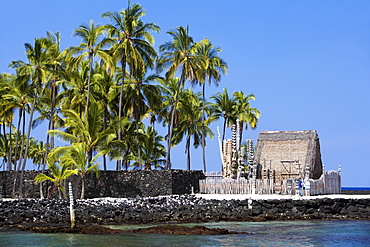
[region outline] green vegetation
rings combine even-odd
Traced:
[[[224,118],[223,139],[226,127],[240,119],[240,133],[247,127],[256,128],[260,114],[256,108],[250,107],[249,101],[255,99],[253,94],[247,96],[242,92],[235,92],[231,98],[227,95],[227,90],[212,96],[211,101],[207,100],[205,93],[206,84],[220,84],[222,74],[227,74],[227,64],[219,56],[221,49],[213,46],[212,42],[206,39],[195,42],[189,33],[189,27],[178,27],[168,33],[172,39],[159,46],[158,54],[155,48],[153,32],[161,32],[158,25],[142,21],[145,11],[141,5],[134,4],[119,12],[106,12],[102,14],[109,24],[99,26],[92,22],[77,27],[73,34],[82,41],[77,47],[69,47],[64,50],[60,49],[60,33],[47,32],[46,37],[35,38],[34,42],[25,44],[27,61],[12,61],[9,66],[15,69],[14,75],[4,73],[0,75],[0,118],[1,122],[0,135],[0,155],[3,159],[2,165],[9,171],[21,171],[13,180],[13,196],[22,196],[22,187],[23,175],[27,161],[31,160],[41,173],[34,181],[39,182],[50,180],[64,193],[63,180],[74,174],[78,174],[84,180],[86,172],[99,172],[97,157],[102,159],[103,165],[102,169],[106,170],[108,161],[116,161],[116,169],[171,169],[171,149],[182,141],[186,141],[187,169],[191,170],[190,157],[191,147],[202,147],[204,172],[206,170],[205,153],[206,137],[213,138],[214,134],[209,126],[213,122],[220,118]],[[31,138],[31,130],[46,120],[49,128],[45,133],[46,143]],[[161,123],[169,130],[165,137],[159,135],[155,127],[155,123]],[[61,139],[68,144],[63,147],[55,147],[55,136]],[[201,93],[194,92],[192,86],[202,86]],[[44,175],[46,167],[51,171],[51,177]],[[82,183],[81,198],[84,194],[84,183]],[[165,139],[167,143],[167,149],[163,144]]]

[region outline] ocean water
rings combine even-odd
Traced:
[[[344,190],[359,191],[370,191],[370,187],[343,187],[341,188],[342,192]]]
[[[93,235],[73,234],[39,234],[17,231],[6,231],[0,228],[0,246],[90,246],[159,246],[163,247],[168,246],[370,246],[370,221],[352,220],[338,220],[326,221],[319,220],[315,221],[308,221],[258,222],[227,222],[207,223],[197,224],[206,226],[212,228],[225,228],[232,230],[247,232],[247,234],[235,235],[207,236],[192,236],[149,234]],[[120,229],[130,229],[144,226],[121,225],[123,226],[111,226],[109,227]],[[194,226],[195,224],[184,224],[188,226]]]

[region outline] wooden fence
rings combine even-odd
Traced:
[[[248,180],[244,178],[234,179],[222,179],[221,172],[213,172],[209,173],[205,173],[206,179],[199,181],[200,185],[200,193],[207,194],[271,194],[294,195],[298,192],[297,181],[290,179],[285,180],[281,183],[276,183],[271,179],[266,179]],[[317,180],[310,179],[306,185],[306,189],[305,194],[308,195],[333,194],[340,194],[341,190],[341,175],[340,171],[325,171],[321,177]]]
[[[317,180],[309,179],[310,185],[310,195],[332,194],[340,194],[341,192],[341,172],[339,171],[325,171],[321,177]]]

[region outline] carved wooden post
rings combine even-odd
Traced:
[[[72,190],[72,185],[70,181],[69,184],[69,192],[70,208],[70,214],[71,228],[74,228],[75,226],[75,217],[74,206],[74,202]]]
[[[236,177],[237,179],[237,160],[236,158],[237,154],[237,150],[236,133],[236,124],[232,125],[232,151],[231,172],[231,178],[235,179]]]

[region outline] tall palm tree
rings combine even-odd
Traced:
[[[56,130],[48,131],[50,135],[55,135],[66,141],[70,142],[71,144],[76,143],[83,143],[87,145],[86,155],[88,158],[88,162],[90,162],[92,158],[93,152],[99,150],[100,145],[104,145],[109,142],[113,140],[116,136],[113,129],[109,128],[105,129],[102,128],[102,107],[97,103],[92,101],[88,112],[86,120],[73,110],[66,110],[64,114],[66,118],[65,122],[66,132],[60,130]]]
[[[126,83],[125,91],[125,99],[123,103],[123,109],[129,113],[130,118],[134,119],[136,127],[138,159],[139,164],[141,160],[140,157],[139,125],[139,123],[143,117],[148,111],[149,109],[153,109],[155,105],[161,104],[161,97],[160,90],[158,86],[151,84],[154,82],[159,80],[161,78],[157,75],[151,75],[145,76],[145,71],[137,71],[132,79]],[[141,168],[141,166],[138,167]]]
[[[12,100],[12,96],[11,91],[16,85],[15,81],[16,77],[10,74],[2,73],[0,76],[0,117],[3,126],[4,150],[3,150],[5,155],[3,159],[7,161],[7,170],[10,171],[12,170],[12,160],[15,164],[15,160],[13,157],[13,149],[12,144],[14,140],[12,140],[12,123],[14,116],[14,112],[16,108],[20,108],[21,106],[18,101]],[[7,124],[9,127],[9,144],[8,142],[5,127]]]
[[[48,130],[55,129],[56,125],[61,123],[61,119],[58,115],[58,110],[60,101],[64,94],[59,93],[59,88],[63,78],[65,77],[65,70],[66,62],[64,54],[61,50],[60,45],[61,39],[61,35],[59,32],[53,33],[48,31],[45,38],[47,45],[46,53],[49,61],[50,66],[49,70],[49,74],[46,81],[43,86],[40,94],[38,98],[38,102],[36,109],[39,113],[40,117],[35,119],[33,126],[35,126],[45,120],[48,120]],[[54,138],[47,133],[45,148],[42,170],[43,172],[45,170],[47,156],[49,152],[54,146]],[[43,183],[40,183],[40,193],[42,199],[43,197]]]
[[[245,129],[247,130],[249,125],[253,130],[257,127],[259,116],[260,118],[260,111],[256,108],[254,108],[250,107],[250,100],[255,100],[255,98],[254,94],[245,95],[243,91],[238,91],[233,94],[236,104],[232,107],[234,107],[234,113],[239,120],[240,120],[239,131],[240,141],[239,145],[241,144],[242,138],[243,127],[245,123]]]
[[[26,116],[25,113],[30,111],[30,102],[32,102],[32,98],[30,98],[29,91],[29,82],[26,76],[20,76],[18,72],[17,75],[11,80],[3,81],[0,85],[2,89],[2,98],[4,101],[2,112],[7,112],[8,109],[14,109],[18,108],[18,122],[15,130],[19,133],[21,132],[21,125],[23,122],[23,132],[24,134]],[[15,149],[14,158],[14,166],[13,171],[20,170],[21,163],[20,161],[17,169],[16,161],[21,160],[18,156],[20,150],[22,155],[23,151],[23,147],[24,139],[25,135],[16,135],[15,143],[18,144],[18,137],[22,138],[22,142],[21,149]]]
[[[157,62],[157,71],[160,72],[167,68],[165,75],[167,79],[173,78],[178,71],[180,74],[180,79],[178,84],[177,91],[174,96],[173,104],[171,107],[171,119],[169,125],[169,132],[167,138],[167,146],[166,169],[171,169],[171,162],[170,157],[175,116],[178,100],[178,95],[187,80],[193,83],[197,82],[200,78],[201,64],[200,56],[197,56],[196,51],[195,44],[192,37],[189,36],[189,28],[179,27],[175,31],[166,32],[171,35],[173,40],[162,44],[159,48],[160,52],[162,53]]]
[[[49,121],[48,130],[55,129],[57,123],[60,123],[60,119],[58,113],[60,106],[61,100],[65,94],[59,92],[60,88],[64,81],[66,72],[66,61],[65,52],[62,52],[60,47],[61,37],[60,32],[53,33],[48,31],[46,39],[48,40],[50,46],[47,50],[47,54],[51,64],[51,75],[48,81],[43,90],[44,104],[47,107],[40,107],[38,110],[41,116],[44,115],[47,120]],[[54,148],[54,137],[47,135],[46,143],[47,147],[46,154],[46,158],[50,149]]]
[[[32,160],[34,167],[37,166],[38,171],[43,164],[44,164],[45,160],[44,160],[46,152],[46,145],[42,142],[44,141],[39,141],[34,138],[31,138],[30,141],[30,145],[29,156]]]
[[[109,125],[113,125],[115,114],[118,110],[115,110],[116,106],[115,101],[119,92],[119,90],[116,83],[117,79],[116,73],[110,73],[108,69],[104,65],[100,63],[101,64],[95,64],[94,69],[94,74],[93,79],[95,82],[95,88],[94,92],[95,94],[94,98],[99,102],[100,102],[103,108],[103,130],[107,129]],[[103,167],[104,171],[107,170],[107,157],[105,153],[103,156]]]
[[[206,166],[205,143],[205,129],[204,125],[205,119],[205,101],[206,95],[205,97],[206,82],[210,85],[213,83],[218,86],[221,78],[221,74],[227,74],[227,66],[226,62],[221,59],[218,55],[218,52],[221,52],[221,48],[215,48],[212,44],[207,38],[197,44],[197,54],[204,60],[203,75],[204,76],[200,82],[202,86],[202,96],[203,100],[202,117],[202,147],[203,167],[203,171],[206,172]]]
[[[87,92],[86,87],[87,89],[88,73],[88,61],[83,61],[80,65],[78,70],[68,71],[66,77],[63,81],[65,85],[65,89],[64,91],[65,97],[63,100],[61,107],[62,110],[66,110],[71,109],[75,111],[82,117],[84,116],[84,111],[86,103],[87,96]]]
[[[213,138],[213,133],[208,127],[204,126],[204,133],[202,124],[203,125],[201,120],[202,116],[202,107],[203,103],[201,99],[201,93],[196,94],[191,90],[185,90],[181,92],[178,105],[178,108],[180,112],[179,117],[179,122],[176,126],[174,130],[174,137],[173,142],[176,144],[180,143],[185,136],[186,142],[185,153],[187,153],[187,170],[190,170],[190,160],[191,138],[193,138],[193,145],[196,149],[201,143],[202,133],[206,134]]]
[[[224,120],[223,127],[222,142],[222,144],[225,138],[226,126],[236,122],[236,116],[232,113],[234,113],[234,108],[235,103],[234,99],[229,97],[228,93],[226,88],[224,88],[222,93],[218,93],[210,97],[216,102],[213,103],[212,110],[214,116],[213,117],[217,118],[221,118],[221,116]]]
[[[110,40],[105,38],[101,39],[105,32],[106,31],[104,26],[95,25],[91,19],[89,25],[84,24],[79,26],[74,32],[73,35],[82,39],[82,43],[77,47],[70,47],[68,52],[72,54],[80,54],[79,56],[71,58],[71,59],[68,65],[77,70],[82,60],[87,59],[89,64],[88,83],[87,96],[84,116],[86,117],[88,106],[89,108],[90,97],[91,91],[90,86],[93,68],[94,57],[99,56],[111,69],[112,67],[111,56],[102,49],[109,44]]]
[[[144,8],[138,4],[134,4],[133,6],[129,6],[120,12],[106,12],[101,15],[110,20],[112,24],[105,25],[105,27],[108,31],[110,39],[116,41],[111,50],[113,61],[117,61],[120,65],[122,69],[122,79],[119,99],[118,122],[118,140],[121,140],[121,122],[123,106],[123,99],[126,71],[126,67],[128,64],[129,74],[132,75],[135,70],[144,70],[147,65],[152,65],[157,55],[153,46],[154,42],[154,38],[150,33],[150,31],[159,32],[160,28],[154,23],[144,23],[141,19],[145,14]]]
[[[153,126],[148,126],[140,137],[141,137],[141,157],[142,161],[138,162],[138,158],[134,157],[135,162],[131,166],[137,167],[141,166],[141,162],[143,163],[145,170],[151,170],[152,168],[157,169],[163,169],[163,165],[165,165],[165,158],[166,152],[165,148],[162,144],[162,142],[165,139],[157,133],[152,127]],[[145,127],[142,125],[143,129]]]
[[[48,74],[51,66],[50,61],[48,58],[47,49],[50,48],[50,44],[48,40],[44,38],[36,38],[33,46],[28,43],[25,44],[26,52],[28,63],[21,61],[14,61],[10,63],[10,67],[16,68],[20,76],[24,76],[33,83],[30,86],[30,92],[33,98],[33,102],[31,103],[31,107],[28,127],[26,144],[24,153],[21,157],[20,162],[22,162],[22,165],[19,183],[19,196],[22,197],[23,189],[23,174],[26,164],[29,145],[29,141],[35,108],[36,106],[37,98],[40,94],[41,89],[43,84],[46,83]]]

